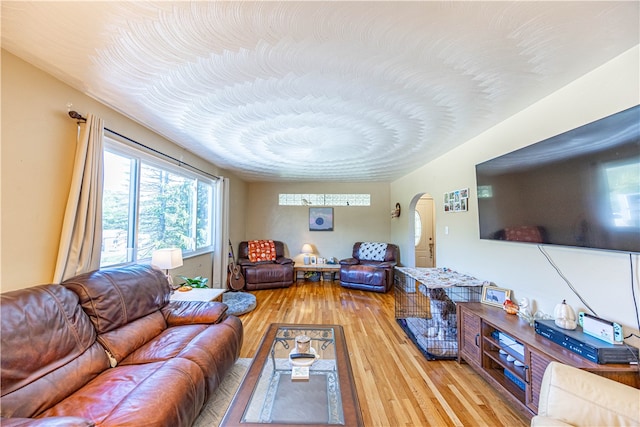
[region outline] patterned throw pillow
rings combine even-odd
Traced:
[[[384,261],[387,247],[387,243],[363,242],[360,246],[358,254],[358,258],[361,260],[378,261]]]
[[[276,261],[276,253],[275,244],[273,240],[252,240],[248,242],[248,257],[251,262],[272,261]]]

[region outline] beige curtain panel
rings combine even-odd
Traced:
[[[215,243],[212,278],[213,278],[213,287],[223,289],[227,288],[227,275],[229,260],[229,216],[229,178],[220,177],[216,184],[217,186],[215,206],[219,209],[218,214],[221,220],[216,222],[215,239]]]
[[[80,125],[81,128],[76,150],[73,176],[65,213],[53,283],[59,283],[69,278],[82,273],[98,269],[100,265],[100,261],[102,238],[102,215],[104,123],[102,119],[89,114],[85,123]]]

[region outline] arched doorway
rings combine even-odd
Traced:
[[[435,211],[433,198],[427,194],[422,194],[417,196],[412,203],[414,207],[413,212],[414,217],[413,222],[413,238],[415,267],[433,268],[436,264],[435,255]]]

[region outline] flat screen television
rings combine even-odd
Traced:
[[[558,245],[630,252],[640,252],[640,105],[631,108],[504,155],[476,165],[480,239],[487,239]]]

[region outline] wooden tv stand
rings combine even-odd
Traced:
[[[480,375],[493,386],[523,414],[529,418],[537,414],[540,388],[545,369],[551,361],[556,361],[588,371],[640,389],[640,374],[638,365],[616,364],[596,364],[537,334],[527,322],[516,315],[510,315],[500,308],[480,303],[459,302],[457,306],[458,314],[458,362],[465,361]],[[494,335],[498,332],[502,338],[506,335],[517,342],[510,346],[501,345]],[[506,355],[498,352],[502,348]]]

